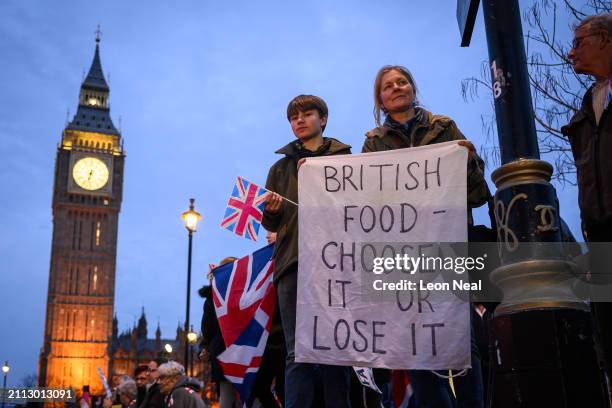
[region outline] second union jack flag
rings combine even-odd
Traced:
[[[236,184],[229,199],[226,212],[221,223],[221,227],[229,230],[240,236],[256,241],[263,214],[266,190],[246,180],[241,177],[237,177]]]
[[[240,393],[242,401],[248,401],[265,349],[275,309],[276,293],[273,284],[273,265],[272,255],[274,243],[232,263],[218,267],[213,271],[214,277],[212,284],[213,300],[221,332],[227,349],[217,357],[225,376]]]

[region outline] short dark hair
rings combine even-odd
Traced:
[[[148,371],[148,366],[146,365],[140,365],[136,367],[134,371],[134,377],[137,377],[140,373]]]
[[[328,118],[328,108],[324,100],[318,96],[310,95],[298,95],[289,102],[287,109],[287,118],[290,122],[290,118],[295,115],[299,112],[304,112],[312,109],[316,109],[318,111],[320,118]],[[323,130],[324,130],[325,126],[322,126]]]

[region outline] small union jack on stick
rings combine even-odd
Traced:
[[[229,199],[226,212],[221,223],[221,227],[229,230],[240,236],[256,241],[259,229],[261,225],[265,203],[266,193],[269,191],[241,177],[237,177],[236,183]],[[280,196],[285,200],[297,206],[297,203]]]

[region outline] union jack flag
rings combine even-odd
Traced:
[[[256,241],[259,228],[261,224],[265,202],[265,196],[266,190],[246,180],[241,177],[237,177],[236,184],[228,201],[227,210],[221,223],[221,227],[229,230],[240,236],[244,236],[252,240]]]
[[[212,284],[213,300],[221,332],[227,349],[217,357],[225,376],[239,392],[244,403],[248,401],[265,349],[275,309],[276,293],[273,284],[274,261],[271,259],[274,243],[263,248],[230,264],[226,264],[213,270],[214,278]]]

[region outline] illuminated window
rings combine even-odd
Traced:
[[[101,226],[101,224],[99,220],[96,225],[96,229],[95,238],[96,246],[99,246],[100,244]]]
[[[97,289],[97,270],[98,270],[97,266],[94,266],[93,284],[93,291],[96,291]]]
[[[95,326],[94,328],[95,320],[92,315],[92,318],[88,321],[90,321],[90,326],[91,326],[89,330],[86,329],[85,339],[88,340],[93,340],[94,338],[94,334]],[[87,324],[87,320],[86,320],[85,320],[85,324]],[[86,315],[86,319],[87,319],[87,317]]]

